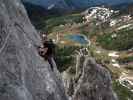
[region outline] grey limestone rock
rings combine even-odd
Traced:
[[[66,92],[70,99],[68,100],[118,100],[118,99],[115,93],[112,88],[112,82],[110,74],[107,69],[98,64],[97,64],[95,60],[89,56],[84,56],[78,55],[76,60],[77,64],[75,68],[76,72],[75,75],[74,75],[70,77],[69,72],[63,72],[62,77],[63,75],[63,80],[66,90]]]
[[[75,91],[73,96],[73,100],[117,100],[117,97],[112,88],[112,83],[110,82],[112,82],[110,74],[105,68],[97,64],[93,58],[87,57],[84,62],[82,75],[81,76],[78,81],[77,85],[75,87]]]
[[[67,98],[65,94],[63,86],[61,83],[61,81],[58,77],[57,73],[52,72],[50,68],[50,66],[47,61],[45,61],[38,55],[37,51],[36,46],[41,45],[40,38],[36,31],[32,25],[29,20],[26,12],[22,4],[19,0],[0,0],[0,100],[67,100]]]

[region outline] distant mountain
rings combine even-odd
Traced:
[[[125,5],[132,3],[133,3],[133,0],[22,0],[25,2],[30,2],[30,3],[38,5],[43,7],[49,10],[52,9],[57,9],[61,11],[66,11],[77,10],[86,8],[99,5],[102,5],[115,6],[122,4],[127,4]]]
[[[29,15],[29,16],[33,17],[37,15],[39,18],[39,15],[42,16],[46,17],[45,16],[47,17],[49,15],[53,15],[57,14],[55,15],[59,14],[59,11],[55,9],[53,10],[49,10],[44,7],[40,6],[41,5],[37,5],[27,2],[22,3],[24,4],[25,8],[26,8]]]
[[[21,1],[28,2],[29,2],[33,4],[41,6],[48,10],[55,9],[60,9],[60,11],[64,10],[62,11],[66,10],[65,11],[69,9],[69,7],[64,0],[23,0]]]
[[[41,6],[26,2],[24,4],[29,16],[31,20],[33,25],[36,26],[37,29],[40,29],[40,25],[42,27],[46,27],[43,25],[45,25],[43,21],[43,20],[47,18],[47,17],[60,15],[60,12],[57,10],[56,9],[52,10],[48,10],[45,8]]]

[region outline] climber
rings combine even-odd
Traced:
[[[52,63],[52,59],[54,58],[55,49],[55,45],[52,40],[51,38],[49,41],[45,41],[43,44],[43,46],[39,47],[39,53],[41,57],[42,57],[49,62],[50,65],[52,70],[53,70],[53,66],[54,67]]]
[[[48,50],[49,49],[43,46],[39,46],[38,48],[39,54],[41,57],[45,58],[45,55]]]

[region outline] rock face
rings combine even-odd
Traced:
[[[66,89],[66,91],[71,100],[118,100],[116,94],[113,92],[112,87],[112,81],[109,72],[103,67],[97,64],[93,58],[88,57],[78,56],[78,65],[76,67],[76,72],[75,76],[71,77],[72,78],[68,77],[67,78],[64,76],[69,76],[65,74],[63,74],[65,81],[64,79],[64,81]],[[83,60],[84,58],[84,62]],[[68,72],[67,74],[69,74]]]
[[[23,6],[19,0],[0,0],[0,100],[67,100],[61,81],[58,76],[58,73],[52,72],[50,66],[47,61],[45,61],[38,55],[36,47],[37,45],[41,45],[40,38],[34,28],[31,24],[28,18],[25,10]]]

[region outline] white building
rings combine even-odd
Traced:
[[[118,21],[116,20],[111,20],[110,23],[110,27],[115,26],[116,25]]]
[[[92,7],[88,9],[84,12],[85,18],[87,21],[88,23],[90,20],[91,19],[96,19],[100,21],[105,22],[109,19],[107,18],[110,18],[113,13],[114,13],[116,12],[107,8],[101,7]]]

